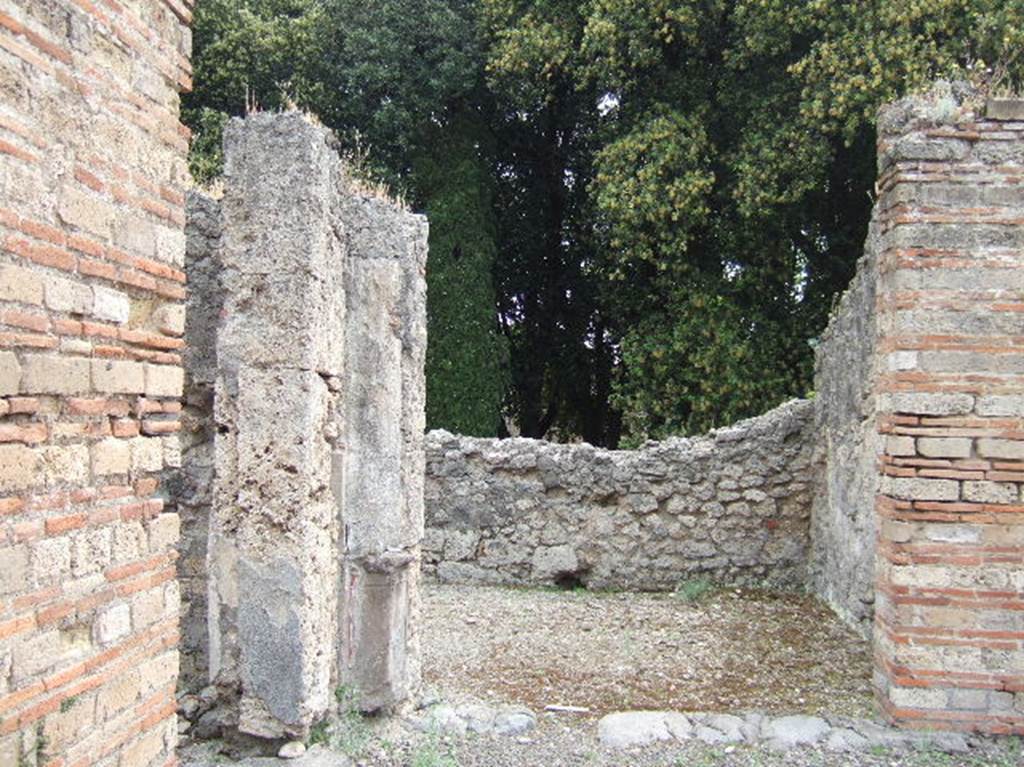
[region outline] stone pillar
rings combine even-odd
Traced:
[[[337,631],[338,534],[337,513],[330,487],[331,457],[338,434],[336,411],[343,364],[344,258],[332,217],[339,196],[340,160],[327,145],[325,132],[295,113],[284,115],[260,114],[232,122],[226,131],[221,278],[224,293],[217,342],[215,493],[208,540],[210,675],[225,691],[238,691],[238,729],[263,737],[303,736],[333,701],[331,648]]]
[[[215,490],[208,543],[210,674],[234,707],[240,731],[264,737],[300,737],[331,708],[340,685],[355,689],[365,709],[388,708],[406,699],[418,682],[413,624],[422,522],[425,222],[386,200],[360,195],[331,146],[328,132],[295,113],[256,116],[232,123],[226,135],[220,283],[224,290],[217,344]]]
[[[343,579],[339,660],[342,683],[354,689],[363,710],[387,709],[405,700],[418,684],[419,673],[415,617],[415,605],[423,528],[425,397],[423,372],[426,344],[425,279],[427,228],[423,217],[413,217],[383,200],[352,196],[342,208],[347,243],[344,405],[344,437],[337,459],[336,485],[343,539]]]
[[[879,528],[875,625],[876,680],[880,699],[890,718],[903,725],[1024,734],[1024,565],[1024,365],[1021,353],[1024,300],[1024,124],[1019,103],[990,104],[985,118],[947,89],[924,98],[908,99],[882,110],[879,121],[879,216],[881,228],[877,306],[879,373],[877,381],[878,431],[885,445],[878,505]]]

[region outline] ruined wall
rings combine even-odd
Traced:
[[[762,416],[699,438],[666,440],[634,451],[609,451],[584,444],[564,445],[526,439],[500,440],[459,437],[443,432],[430,432],[427,443],[427,532],[424,547],[424,567],[444,581],[523,584],[582,583],[595,588],[671,589],[687,578],[705,576],[729,582],[763,581],[790,586],[803,584],[811,500],[809,473],[814,434],[812,405],[796,400]]]
[[[224,303],[221,254],[223,223],[219,201],[193,190],[187,195],[186,252],[185,270],[188,276],[188,292],[186,307],[184,362],[185,375],[180,434],[181,466],[167,477],[169,507],[178,513],[182,525],[177,567],[181,596],[181,649],[180,684],[184,689],[197,690],[208,684],[209,664],[208,609],[206,567],[207,542],[214,485],[214,447],[215,425],[213,415],[214,389],[217,373],[217,329]]]
[[[870,635],[873,617],[876,538],[875,500],[879,482],[878,466],[881,441],[875,424],[875,387],[878,359],[875,309],[878,274],[879,225],[873,220],[855,278],[835,310],[829,326],[822,335],[816,354],[814,414],[815,450],[811,550],[808,571],[810,588],[831,605],[844,620],[865,636]]]
[[[879,367],[877,428],[885,443],[877,508],[879,523],[875,636],[878,692],[893,720],[903,724],[1024,733],[1024,507],[1024,358],[1021,354],[1024,297],[1024,103],[993,104],[986,119],[949,89],[926,98],[908,99],[882,110],[879,120],[879,221],[881,229],[877,307]]]
[[[334,692],[341,684],[359,691],[359,705],[367,710],[388,709],[414,693],[419,677],[415,616],[422,511],[426,224],[391,202],[359,192],[333,148],[330,134],[295,112],[283,115],[259,114],[231,123],[225,136],[224,198],[189,197],[188,269],[193,288],[189,306],[186,402],[177,501],[184,525],[179,571],[185,597],[184,642],[190,658],[184,680],[186,690],[216,683],[219,703],[202,725],[206,733],[225,727],[264,737],[300,737],[336,703]]]
[[[0,761],[5,765],[114,765],[136,767],[171,765],[176,737],[175,694],[178,594],[173,565],[179,518],[164,510],[162,472],[178,462],[177,438],[184,311],[184,197],[188,135],[178,121],[178,90],[189,85],[189,0],[147,0],[101,4],[75,0],[8,0],[0,10],[0,542]]]

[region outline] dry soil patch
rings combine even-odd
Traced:
[[[468,697],[499,703],[518,702],[538,711],[551,704],[587,707],[595,716],[621,709],[658,709],[716,711],[804,712],[859,716],[872,715],[868,644],[844,626],[823,604],[808,596],[741,589],[723,589],[693,603],[669,594],[556,591],[426,584],[423,593],[422,643],[425,681],[447,700]]]

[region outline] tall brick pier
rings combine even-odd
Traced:
[[[179,518],[163,511],[161,472],[178,461],[177,436],[184,320],[184,202],[188,133],[178,122],[178,92],[189,85],[190,0],[7,0],[0,3],[0,391],[0,765],[157,767],[172,764],[176,739],[175,688],[178,665],[178,593],[174,564]]]
[[[877,317],[878,368],[876,382],[877,428],[883,444],[882,477],[877,503],[879,530],[875,627],[876,680],[884,709],[897,724],[1024,734],[1024,422],[1024,110],[1020,101],[989,102],[984,119],[969,111],[950,117],[951,102],[908,99],[880,112]]]

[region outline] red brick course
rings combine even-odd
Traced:
[[[188,24],[193,0],[149,0],[143,3],[13,0],[0,15],[0,65],[5,112],[0,118],[0,160],[11,191],[0,207],[0,561],[0,749],[0,763],[85,766],[113,757],[125,767],[174,765],[178,595],[174,567],[177,520],[156,496],[162,471],[177,462],[184,285],[184,199],[188,134],[178,122],[178,92],[190,82]]]

